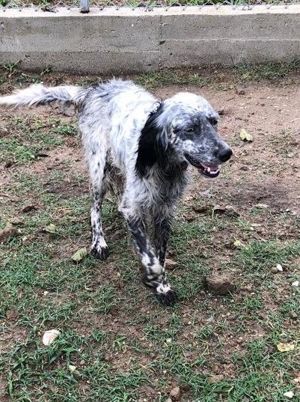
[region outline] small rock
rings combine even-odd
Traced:
[[[206,213],[209,209],[209,207],[207,206],[201,206],[193,205],[192,208],[196,213]]]
[[[183,215],[185,216],[184,217],[187,222],[191,222],[191,221],[195,220],[195,216],[191,213],[187,213]]]
[[[259,203],[253,206],[256,208],[261,209],[268,209],[269,207],[269,205],[267,204]]]
[[[15,226],[19,226],[24,225],[24,223],[23,219],[19,218],[20,217],[16,217],[12,219],[11,218],[10,223]]]
[[[21,212],[26,213],[30,212],[31,211],[35,210],[38,208],[34,205],[28,205],[24,207],[23,207],[21,211]]]
[[[177,266],[177,262],[171,259],[167,258],[166,260],[165,258],[165,264],[167,269],[172,270]]]
[[[276,267],[274,267],[271,269],[272,273],[278,273],[283,272],[283,268],[281,264],[277,264]]]
[[[276,267],[279,272],[283,272],[283,268],[281,264],[277,264]]]
[[[175,387],[171,390],[169,395],[170,395],[172,401],[178,401],[180,398],[180,393],[181,395],[180,388],[177,386]]]
[[[288,398],[291,399],[294,397],[294,392],[292,391],[287,391],[289,392],[285,392],[283,395]]]
[[[213,374],[209,376],[208,381],[208,382],[212,384],[217,383],[223,380],[224,378],[225,377],[221,374],[219,375],[215,375]]]
[[[223,206],[217,205],[213,207],[213,213],[217,215],[219,214],[219,215],[223,214],[230,217],[238,217],[240,214],[232,207],[234,206],[229,205]]]
[[[49,330],[44,333],[42,338],[42,342],[45,346],[49,346],[60,334],[60,331],[59,331],[55,329],[51,329],[53,330]]]
[[[36,155],[36,156],[45,158],[50,156],[48,155],[50,154],[48,154],[44,152],[38,152]]]
[[[292,310],[289,314],[292,319],[297,319],[298,317],[297,313],[293,311]]]
[[[13,321],[17,319],[18,319],[19,315],[17,311],[13,309],[9,310],[6,313],[6,317],[9,321]]]
[[[297,280],[298,281],[294,281],[292,284],[293,287],[299,287],[299,281]]]
[[[18,230],[11,225],[9,223],[4,229],[0,230],[0,243],[2,243],[9,239],[11,237],[13,237],[17,235],[18,234]]]
[[[221,274],[213,274],[204,278],[204,285],[207,289],[213,293],[220,295],[225,295],[235,290],[236,286],[232,283],[232,279],[229,275]]]
[[[72,365],[68,365],[68,368],[71,373],[74,373],[76,370],[76,366]]]
[[[237,95],[245,95],[246,93],[246,91],[242,88],[236,88],[235,91]]]
[[[14,162],[10,160],[9,160],[5,162],[4,167],[5,168],[11,168],[9,167],[13,166]]]

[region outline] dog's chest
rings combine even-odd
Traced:
[[[157,173],[150,175],[145,179],[141,183],[140,191],[137,191],[141,200],[141,203],[145,205],[150,208],[156,208],[159,206],[166,205],[171,207],[181,195],[184,189],[186,182],[184,173],[172,180],[169,180],[161,176]]]

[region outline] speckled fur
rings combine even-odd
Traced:
[[[177,296],[167,281],[164,267],[167,243],[176,202],[183,192],[186,182],[186,171],[189,163],[219,164],[225,160],[220,157],[221,152],[231,152],[228,146],[218,135],[216,129],[218,115],[204,98],[190,93],[180,93],[162,102],[131,81],[113,80],[87,88],[68,86],[49,88],[42,85],[34,85],[9,96],[0,97],[0,105],[38,105],[57,101],[74,104],[78,107],[79,124],[91,181],[93,200],[91,211],[92,241],[91,252],[96,258],[105,259],[109,254],[103,231],[101,219],[101,204],[107,190],[116,182],[120,198],[119,209],[126,221],[144,270],[144,283],[152,287],[160,300],[165,304],[173,304]]]

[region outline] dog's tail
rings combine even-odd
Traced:
[[[86,89],[78,86],[65,86],[47,87],[41,84],[34,84],[27,88],[23,89],[17,91],[11,95],[7,96],[0,96],[0,105],[31,106],[37,106],[46,104],[57,101],[63,103],[71,103],[77,105],[82,101],[86,94]]]

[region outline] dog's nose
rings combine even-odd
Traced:
[[[228,147],[221,149],[219,152],[218,156],[221,162],[225,162],[230,159],[231,155],[232,157],[232,152],[231,148]]]

